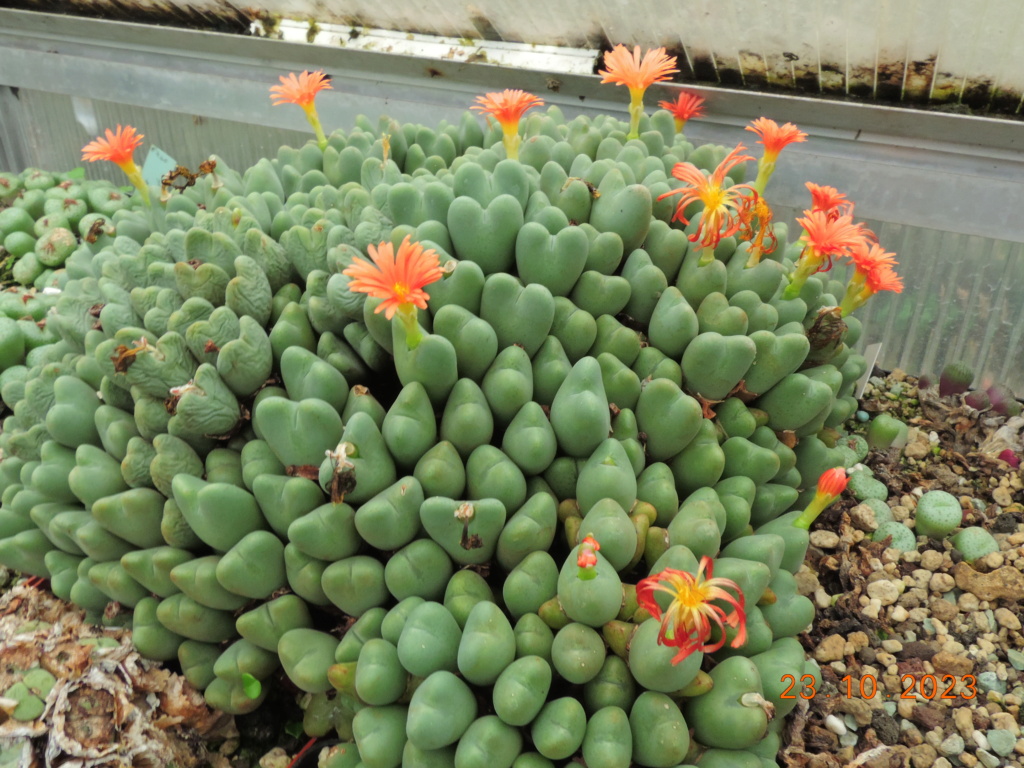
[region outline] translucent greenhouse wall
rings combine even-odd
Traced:
[[[15,169],[31,165],[60,170],[80,165],[80,148],[104,127],[130,122],[146,134],[146,146],[158,146],[190,168],[214,152],[232,166],[241,169],[285,143],[299,144],[309,137],[300,109],[271,107],[267,90],[283,72],[322,68],[332,75],[334,88],[317,99],[324,126],[347,128],[360,113],[428,124],[456,120],[477,94],[507,87],[529,89],[567,114],[627,113],[625,89],[601,86],[591,73],[594,54],[506,45],[487,59],[505,64],[469,64],[464,56],[434,56],[436,42],[412,34],[394,37],[396,53],[340,47],[336,32],[281,23],[279,29],[287,41],[0,10],[0,168]],[[692,88],[707,97],[708,117],[687,125],[687,136],[696,143],[751,144],[754,137],[742,128],[756,115],[794,122],[811,135],[808,143],[787,147],[769,191],[778,219],[791,221],[810,202],[803,184],[809,180],[838,187],[857,203],[857,215],[876,231],[887,250],[896,251],[907,287],[903,295],[878,296],[859,315],[866,325],[865,343],[883,343],[879,365],[919,373],[958,359],[973,366],[982,381],[999,381],[1024,394],[1024,230],[1017,208],[1024,195],[1024,125],[1014,121],[713,88]],[[671,94],[674,87],[655,87],[648,96],[648,105]],[[89,167],[89,175],[115,178],[116,168]],[[628,6],[608,3],[608,19]],[[495,13],[504,4],[483,3]]]

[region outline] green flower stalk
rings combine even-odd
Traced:
[[[605,70],[599,71],[603,78],[601,82],[627,86],[630,93],[630,129],[626,139],[639,139],[639,121],[644,112],[643,105],[643,97],[646,90],[653,83],[670,80],[671,75],[679,71],[676,67],[676,57],[666,55],[665,48],[649,49],[641,59],[639,46],[635,47],[632,53],[624,45],[620,44],[604,54]]]
[[[837,500],[846,488],[848,483],[848,477],[843,467],[837,467],[826,471],[820,477],[815,495],[810,503],[801,515],[793,522],[793,526],[807,530],[820,514],[825,509]]]
[[[315,133],[318,145],[322,151],[327,145],[327,139],[322,128],[315,105],[314,100],[319,91],[333,88],[324,72],[319,70],[314,72],[303,71],[298,77],[293,73],[279,77],[281,84],[270,88],[273,106],[289,103],[298,104],[304,111],[307,119]]]

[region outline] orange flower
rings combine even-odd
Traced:
[[[578,577],[582,580],[589,580],[596,577],[596,573],[594,570],[598,562],[596,552],[600,549],[600,545],[592,535],[588,535],[583,540],[580,545],[578,552],[577,564],[579,569]]]
[[[807,530],[824,509],[834,503],[845,490],[848,484],[848,476],[845,469],[841,467],[835,467],[824,472],[819,479],[815,495],[808,506],[794,522],[793,526]]]
[[[134,167],[133,155],[134,150],[140,146],[144,137],[131,126],[124,126],[118,125],[116,133],[107,128],[105,134],[106,138],[99,137],[82,148],[82,160],[92,162],[99,160],[105,160],[116,164],[128,173],[126,166]]]
[[[635,47],[632,53],[624,45],[620,44],[604,54],[605,70],[598,71],[602,78],[601,82],[627,86],[630,93],[630,129],[627,135],[629,139],[638,138],[640,119],[643,113],[643,94],[652,83],[669,80],[672,74],[678,72],[675,58],[666,54],[664,48],[650,49],[641,58],[639,45]]]
[[[866,275],[879,266],[885,264],[895,266],[895,253],[886,252],[877,242],[865,237],[852,248],[849,253],[851,260],[857,271]]]
[[[791,143],[805,142],[808,134],[801,132],[793,123],[786,123],[780,126],[774,121],[764,117],[759,117],[744,129],[756,133],[761,138],[757,141],[764,146],[764,159],[766,163],[774,163],[782,149]]]
[[[521,141],[518,131],[519,122],[523,114],[529,109],[543,105],[544,101],[532,94],[519,90],[507,89],[500,93],[494,92],[475,98],[480,104],[471,106],[471,109],[477,110],[493,117],[502,126],[504,143],[507,159],[518,159],[518,149]]]
[[[697,231],[688,238],[693,242],[700,241],[703,247],[714,248],[722,238],[735,234],[749,218],[758,195],[749,184],[741,184],[724,187],[725,178],[729,170],[739,163],[754,159],[749,156],[741,154],[746,148],[741,144],[728,154],[710,176],[706,176],[703,172],[691,163],[677,163],[672,171],[673,176],[689,185],[660,195],[658,200],[677,194],[681,195],[673,219],[689,223],[683,212],[693,202],[700,200],[704,205],[701,221]]]
[[[598,72],[603,78],[601,82],[627,86],[631,91],[636,90],[645,91],[652,83],[670,80],[671,75],[679,71],[676,67],[676,58],[667,55],[663,47],[648,50],[641,59],[639,46],[635,47],[632,53],[623,44],[619,44],[604,54],[604,62],[606,69]]]
[[[148,187],[143,179],[141,171],[134,161],[133,156],[134,150],[141,145],[144,136],[140,134],[131,126],[118,125],[116,133],[109,129],[105,129],[105,138],[99,137],[82,148],[82,160],[92,162],[99,160],[106,160],[118,165],[138,191],[143,201],[148,205],[150,200]]]
[[[866,274],[866,288],[870,291],[872,295],[880,291],[889,291],[895,293],[901,293],[903,289],[903,284],[902,279],[893,271],[892,264],[884,263],[879,263],[870,271]]]
[[[517,131],[519,122],[523,114],[529,109],[544,105],[543,100],[532,94],[519,90],[506,89],[500,93],[496,92],[488,93],[475,99],[479,104],[474,105],[470,108],[490,115],[501,125],[505,131]]]
[[[810,192],[812,199],[811,210],[819,210],[824,211],[832,218],[837,218],[841,215],[853,215],[854,203],[846,199],[846,195],[835,188],[830,186],[820,186],[811,182],[806,182],[806,187]]]
[[[299,105],[304,111],[308,122],[314,130],[319,148],[323,150],[327,145],[327,139],[320,123],[314,101],[316,96],[321,90],[332,89],[329,79],[320,69],[314,72],[303,71],[298,77],[293,72],[286,76],[279,76],[281,84],[270,88],[272,102],[274,106],[289,103]]]
[[[662,623],[658,638],[659,645],[677,647],[679,651],[671,662],[676,665],[695,651],[711,653],[722,648],[725,642],[725,626],[740,629],[730,644],[732,648],[739,648],[746,642],[745,609],[744,595],[735,581],[723,578],[713,578],[713,561],[705,555],[701,559],[696,576],[684,571],[666,569],[641,581],[637,586],[638,604]],[[656,599],[656,592],[665,592],[673,597],[666,611],[662,610]],[[718,642],[709,642],[713,624],[722,631]],[[730,613],[712,601],[720,601],[733,608]],[[734,590],[735,597],[726,590]]]
[[[673,114],[675,121],[676,131],[681,132],[689,119],[703,117],[705,113],[703,106],[705,100],[702,96],[682,90],[675,101],[659,101],[659,106]]]
[[[353,264],[344,270],[343,274],[350,277],[349,290],[363,293],[385,300],[375,309],[377,313],[384,311],[389,321],[397,310],[404,315],[413,315],[412,308],[427,309],[428,294],[422,288],[442,278],[443,273],[434,250],[423,250],[422,244],[410,242],[410,236],[406,236],[399,247],[397,257],[390,242],[383,241],[375,248],[372,244],[368,248],[373,264],[357,257],[353,259]]]
[[[296,104],[304,108],[311,106],[318,92],[328,89],[332,89],[329,78],[320,69],[314,72],[304,71],[298,76],[294,73],[279,77],[281,84],[270,88],[272,102],[274,106],[288,103]]]
[[[801,239],[806,243],[805,254],[809,260],[818,264],[816,271],[827,271],[832,268],[832,258],[848,255],[863,241],[866,231],[861,224],[853,224],[851,215],[844,215],[832,218],[823,210],[804,211],[805,217],[796,220],[805,230]]]

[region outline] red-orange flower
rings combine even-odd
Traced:
[[[695,651],[711,653],[720,649],[725,643],[725,627],[730,626],[739,630],[730,644],[733,648],[741,647],[746,641],[746,623],[744,595],[735,581],[724,578],[713,578],[713,561],[705,555],[700,562],[696,576],[684,571],[666,569],[642,580],[637,586],[638,604],[662,623],[657,640],[660,645],[679,648],[671,664],[677,664]],[[666,611],[662,610],[656,599],[656,592],[665,592],[673,597]],[[717,642],[710,642],[712,624],[722,631]],[[713,601],[720,601],[733,608],[729,613]]]
[[[896,265],[895,258],[895,253],[886,252],[883,247],[869,238],[865,237],[848,252],[856,271],[867,274],[882,264],[892,267]]]
[[[843,467],[835,467],[824,472],[820,477],[817,485],[816,494],[820,495],[829,500],[829,503],[840,495],[845,491],[849,481],[848,475]]]
[[[677,132],[681,131],[688,119],[703,117],[705,113],[703,106],[705,100],[702,96],[681,90],[675,101],[660,101],[659,106],[673,114]]]
[[[759,117],[744,129],[756,133],[760,138],[758,142],[764,146],[764,160],[768,163],[775,162],[781,150],[789,144],[806,141],[807,134],[802,132],[793,123],[786,123],[780,126],[774,121],[764,117]]]
[[[812,200],[811,210],[821,210],[829,214],[830,218],[837,218],[841,215],[853,215],[854,203],[846,198],[845,194],[830,186],[820,186],[811,182],[806,182],[806,187],[810,192]]]
[[[793,526],[807,530],[824,509],[833,504],[846,489],[848,482],[848,476],[844,467],[836,467],[825,471],[820,477],[815,494],[808,506],[793,522]]]
[[[811,253],[805,254],[810,260],[820,263],[816,271],[828,271],[831,267],[833,258],[847,255],[863,241],[866,231],[861,224],[853,224],[851,215],[843,215],[832,219],[824,210],[804,211],[805,217],[796,220],[805,230],[802,239]]]
[[[530,93],[519,90],[507,89],[501,92],[488,93],[475,99],[480,104],[475,104],[470,108],[491,115],[506,130],[516,131],[522,115],[529,109],[544,105],[543,100]]]
[[[585,580],[589,580],[596,577],[595,568],[597,564],[597,556],[596,552],[600,549],[600,545],[592,535],[587,535],[581,543],[578,550],[577,563],[579,571],[578,578]]]
[[[140,146],[144,137],[131,126],[124,126],[118,125],[116,133],[106,128],[105,138],[99,137],[82,148],[82,160],[92,162],[99,160],[105,160],[116,164],[124,169],[129,164],[134,165],[133,156],[134,150]]]
[[[902,279],[894,272],[892,264],[884,263],[879,263],[866,274],[866,288],[872,294],[882,291],[889,291],[895,293],[901,293],[903,289],[903,284]]]
[[[315,97],[321,90],[332,89],[329,79],[321,69],[313,72],[305,71],[298,75],[291,73],[286,76],[280,76],[280,85],[272,86],[270,90],[273,106],[287,103],[296,104],[305,108],[313,104]]]
[[[385,300],[375,309],[377,313],[384,311],[389,321],[397,311],[409,312],[413,306],[423,309],[427,308],[428,295],[422,288],[442,278],[443,273],[434,250],[424,250],[421,244],[410,242],[410,236],[406,236],[399,247],[397,256],[392,245],[389,241],[381,242],[376,248],[371,244],[368,249],[373,263],[357,257],[353,259],[353,264],[344,270],[343,274],[350,277],[349,290],[363,293]]]
[[[678,72],[675,57],[667,55],[663,47],[648,50],[641,58],[639,45],[635,47],[632,53],[623,44],[619,44],[604,54],[604,62],[606,69],[598,72],[602,77],[602,83],[614,83],[618,85],[625,85],[632,91],[643,91],[654,83],[671,79],[671,75]]]
[[[725,179],[729,170],[738,164],[754,158],[741,154],[746,149],[741,143],[726,156],[710,176],[706,176],[701,170],[691,163],[677,163],[673,170],[673,176],[689,185],[660,195],[659,200],[678,193],[680,197],[673,219],[689,224],[683,212],[692,202],[700,200],[704,205],[701,221],[696,232],[688,237],[693,242],[700,241],[703,247],[715,247],[722,238],[736,234],[752,214],[752,209],[758,196],[749,183],[724,187]]]

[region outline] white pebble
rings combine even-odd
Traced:
[[[848,732],[845,724],[840,718],[833,714],[825,718],[825,725],[827,729],[839,736],[842,736]]]

